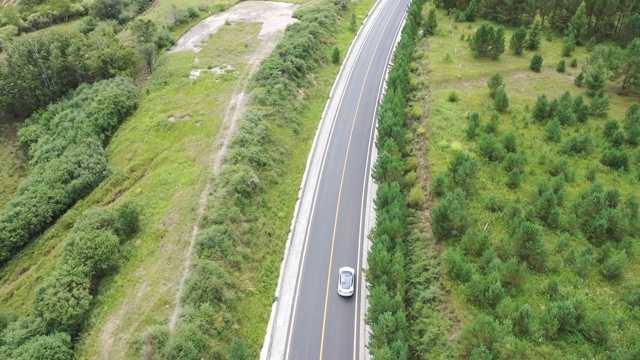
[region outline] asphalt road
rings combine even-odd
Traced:
[[[366,355],[361,353],[358,334],[363,323],[360,317],[360,296],[364,296],[358,288],[364,277],[361,270],[363,249],[367,235],[364,231],[363,221],[368,178],[373,160],[371,156],[374,144],[374,132],[376,108],[382,91],[385,73],[410,0],[387,1],[371,29],[365,36],[364,43],[354,63],[344,91],[330,100],[340,102],[324,157],[314,197],[311,214],[295,291],[292,319],[287,335],[285,358],[292,360],[325,359],[329,360],[360,359]],[[342,266],[352,266],[357,272],[356,294],[349,299],[337,295],[337,271]]]

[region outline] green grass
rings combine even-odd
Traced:
[[[501,72],[510,103],[510,111],[500,116],[498,131],[499,138],[511,130],[517,135],[518,148],[525,150],[528,159],[521,189],[512,192],[504,185],[506,176],[500,164],[491,164],[475,155],[481,165],[478,191],[473,195],[468,212],[475,221],[471,227],[479,231],[486,227],[494,242],[502,236],[507,236],[506,225],[499,216],[484,209],[483,203],[487,196],[496,195],[509,203],[519,203],[526,209],[531,203],[531,195],[540,180],[550,178],[545,174],[543,160],[557,158],[558,145],[544,142],[544,125],[536,124],[527,108],[532,109],[537,97],[544,93],[551,100],[559,97],[567,90],[574,96],[581,95],[588,104],[584,88],[578,88],[573,85],[573,78],[578,74],[588,55],[582,46],[567,61],[578,58],[578,68],[567,67],[567,73],[561,74],[554,69],[561,58],[561,39],[557,37],[552,43],[543,38],[539,52],[544,58],[542,72],[538,74],[529,70],[529,62],[533,52],[526,50],[522,56],[516,56],[507,48],[498,61],[482,60],[473,57],[466,41],[460,40],[461,35],[472,35],[481,22],[472,23],[469,30],[467,23],[452,23],[439,12],[437,34],[422,43],[418,50],[418,69],[415,76],[416,83],[427,84],[430,92],[429,125],[429,149],[428,157],[432,176],[445,172],[449,161],[456,151],[477,152],[478,140],[470,141],[466,138],[467,116],[473,112],[480,112],[483,124],[487,123],[493,110],[493,101],[489,96],[487,81],[492,74]],[[587,298],[590,312],[604,309],[611,320],[613,335],[609,349],[630,342],[632,336],[640,331],[636,318],[625,311],[621,303],[622,290],[639,285],[636,279],[640,272],[640,263],[637,256],[631,259],[624,278],[616,283],[608,282],[593,270],[585,280],[579,279],[565,263],[567,250],[556,251],[556,242],[563,232],[544,229],[543,239],[550,252],[550,268],[541,274],[530,272],[526,273],[525,288],[514,300],[520,303],[529,302],[539,318],[542,308],[550,303],[540,291],[549,279],[556,277],[560,279],[560,287],[565,294],[584,294]],[[586,124],[563,128],[563,140],[575,133],[589,133],[595,138],[595,149],[587,156],[569,156],[576,180],[565,185],[566,195],[562,215],[566,220],[579,190],[592,185],[584,178],[591,167],[599,167],[597,181],[603,183],[606,190],[618,188],[624,200],[628,194],[640,194],[636,171],[624,172],[614,171],[600,164],[599,159],[606,146],[602,134],[604,124],[609,117],[622,121],[626,109],[632,102],[640,100],[638,94],[623,97],[617,94],[618,88],[610,83],[605,90],[612,100],[608,118],[590,118]],[[536,358],[601,358],[607,349],[599,349],[577,336],[562,336],[556,341],[528,340],[528,350]],[[453,291],[448,303],[456,311],[450,322],[467,324],[485,310],[479,310],[466,302],[462,287],[449,280],[444,285]],[[571,231],[568,248],[582,249],[591,246],[577,231]],[[455,103],[448,102],[446,98],[453,89],[460,94],[461,100]],[[507,45],[514,29],[506,29]],[[451,335],[458,330],[459,326],[452,326]],[[636,240],[635,253],[640,251]],[[633,160],[632,150],[627,150]]]

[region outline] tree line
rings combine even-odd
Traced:
[[[50,30],[21,36],[7,47],[4,58],[0,60],[0,86],[3,90],[0,94],[0,113],[28,116],[37,110],[59,99],[82,83],[88,83],[117,76],[133,77],[138,69],[137,55],[134,51],[125,47],[111,34],[101,34],[97,33],[86,36],[76,32],[66,32]]]
[[[415,222],[416,212],[412,207],[418,207],[424,202],[424,192],[416,180],[415,171],[417,164],[416,158],[411,156],[411,146],[407,139],[405,110],[410,91],[409,84],[410,65],[419,31],[422,25],[422,9],[426,1],[416,0],[411,3],[402,33],[402,37],[395,50],[393,64],[388,76],[386,92],[379,107],[378,116],[378,130],[376,142],[379,153],[373,168],[373,178],[379,185],[375,200],[376,216],[375,226],[371,234],[372,247],[368,256],[369,268],[365,271],[369,289],[369,306],[365,320],[372,332],[368,346],[370,354],[377,359],[408,359],[414,343],[415,324],[411,321],[421,322],[411,316],[416,314],[410,311],[410,304],[417,302],[421,294],[415,291],[410,291],[410,285],[423,278],[423,274],[410,272],[418,278],[409,277],[409,269],[413,269],[412,263],[420,253],[415,254],[411,252],[413,241],[419,241],[419,236],[410,236],[409,225]]]
[[[607,39],[613,39],[624,45],[634,38],[640,36],[640,5],[637,1],[617,0],[608,1],[588,0],[526,0],[522,1],[500,0],[437,0],[437,5],[453,15],[459,21],[474,21],[476,16],[494,22],[505,25],[514,26],[529,25],[534,22],[536,16],[540,16],[542,26],[547,26],[559,33],[568,33],[571,18],[578,13],[584,20],[584,32],[574,34],[578,40],[584,37],[596,36],[600,42]]]
[[[9,42],[12,36],[41,29],[87,15],[93,18],[105,21],[112,20],[122,25],[132,20],[150,5],[151,0],[96,0],[89,2],[78,0],[21,0],[17,5],[9,4],[0,6],[0,49],[2,49],[2,42]]]

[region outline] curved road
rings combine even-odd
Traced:
[[[410,0],[400,0],[388,1],[380,0],[382,8],[369,19],[370,24],[362,29],[363,44],[356,52],[350,53],[355,59],[346,59],[344,71],[348,71],[345,86],[330,100],[338,103],[316,186],[298,272],[293,303],[292,318],[287,329],[285,359],[295,360],[324,359],[331,360],[360,359],[365,357],[360,337],[362,320],[360,307],[363,287],[362,261],[367,236],[364,225],[364,212],[367,206],[366,197],[373,151],[376,109],[384,84],[386,71]],[[352,298],[344,298],[337,295],[337,271],[342,266],[351,266],[357,271],[356,292]]]

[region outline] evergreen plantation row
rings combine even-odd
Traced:
[[[410,5],[400,41],[394,53],[394,64],[388,76],[386,92],[379,108],[378,117],[378,130],[376,142],[379,154],[373,169],[373,177],[379,185],[375,200],[376,222],[371,235],[372,245],[368,258],[369,267],[366,273],[369,289],[369,306],[366,317],[371,333],[368,349],[374,359],[396,359],[423,358],[436,349],[424,343],[425,336],[436,342],[442,342],[445,336],[437,327],[437,322],[440,317],[437,299],[440,295],[439,275],[436,257],[427,249],[425,232],[421,218],[421,209],[424,204],[425,193],[417,172],[419,145],[423,138],[412,138],[416,117],[410,117],[406,111],[416,99],[415,84],[411,86],[410,73],[416,69],[412,64],[415,49],[422,22],[422,9],[426,1],[416,0]]]

